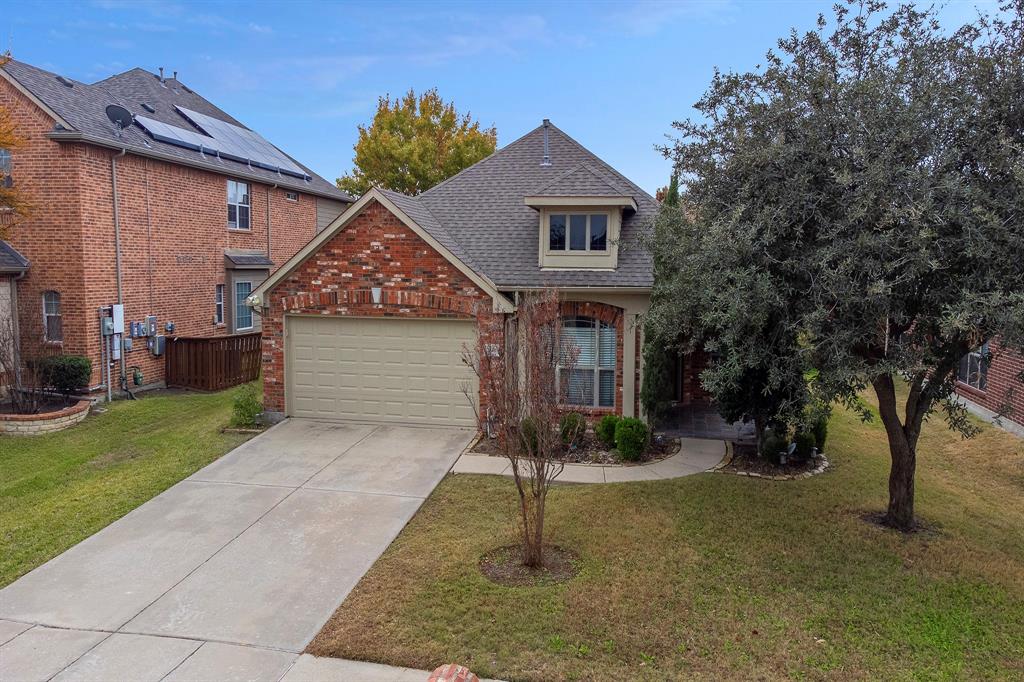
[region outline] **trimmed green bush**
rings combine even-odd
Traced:
[[[615,436],[616,428],[621,419],[618,415],[610,414],[602,417],[595,426],[595,434],[598,440],[606,446],[610,448],[615,447]]]
[[[532,417],[525,417],[520,424],[520,435],[522,448],[526,453],[531,455],[536,453],[538,449],[538,431],[537,420]]]
[[[245,428],[253,428],[259,425],[259,415],[264,411],[255,386],[251,383],[243,386],[239,389],[233,400],[232,417],[231,424],[236,427]]]
[[[563,415],[560,420],[560,433],[563,444],[567,447],[573,447],[577,446],[581,443],[586,431],[587,423],[583,415],[577,412],[570,412]]]
[[[812,456],[814,448],[816,447],[816,439],[814,433],[807,431],[796,433],[793,440],[796,444],[795,455],[800,459],[808,459]]]
[[[619,421],[615,429],[615,445],[623,459],[629,461],[635,461],[639,459],[647,444],[649,433],[647,425],[638,418],[626,418]]]
[[[90,360],[84,356],[74,355],[61,355],[45,358],[42,362],[42,370],[46,385],[64,396],[65,402],[71,393],[87,388],[91,374],[92,366]]]
[[[762,446],[761,453],[764,458],[773,463],[778,464],[780,452],[785,451],[790,443],[787,439],[770,432],[762,441]]]
[[[822,415],[816,420],[812,426],[812,431],[814,435],[816,443],[816,447],[822,452],[824,451],[825,443],[827,439],[828,431],[828,423],[829,419],[828,415]]]

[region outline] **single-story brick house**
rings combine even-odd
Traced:
[[[555,126],[547,122],[483,160],[416,197],[379,189],[370,190],[267,280],[249,300],[262,317],[265,408],[273,414],[316,418],[474,426],[474,413],[460,388],[475,379],[461,359],[463,344],[474,345],[478,316],[510,314],[521,292],[557,287],[562,298],[563,325],[582,350],[570,380],[566,403],[589,414],[639,415],[638,397],[642,376],[642,318],[649,308],[653,274],[652,256],[641,245],[641,230],[658,208],[652,197]]]
[[[166,336],[221,336],[259,331],[259,320],[243,302],[253,289],[349,206],[355,199],[284,153],[173,75],[134,69],[88,84],[13,59],[0,67],[0,107],[9,113],[24,144],[12,150],[0,149],[0,182],[17,189],[32,208],[28,216],[9,225],[9,244],[28,264],[27,270],[0,275],[0,298],[14,294],[23,344],[46,344],[46,350],[88,356],[93,366],[90,389],[104,388],[107,349],[112,349],[111,382],[117,391],[121,372],[139,366],[147,385],[163,380],[165,359],[159,353]],[[115,304],[123,307],[125,328],[115,340],[101,334],[101,318],[111,318]]]

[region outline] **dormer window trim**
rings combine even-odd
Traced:
[[[577,197],[561,196],[525,196],[524,201],[525,205],[536,208],[549,207],[582,207],[592,208],[605,207],[617,207],[635,213],[638,209],[636,202],[632,197],[624,196],[581,196]]]
[[[544,270],[614,270],[618,263],[618,247],[623,216],[621,207],[604,205],[581,205],[564,203],[556,206],[545,207],[538,210],[537,234],[538,266]],[[552,239],[552,219],[558,220],[564,215],[565,231],[563,240]],[[600,248],[599,231],[594,229],[595,220],[591,216],[603,216],[605,225],[604,249]],[[577,226],[575,244],[577,248],[573,248],[573,215]]]

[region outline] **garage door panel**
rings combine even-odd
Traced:
[[[475,396],[476,379],[461,360],[463,345],[475,339],[475,325],[472,321],[288,316],[285,321],[288,330],[286,370],[289,374],[288,391],[289,414],[319,418],[466,426],[475,426],[475,415],[462,390],[463,385],[471,385]]]

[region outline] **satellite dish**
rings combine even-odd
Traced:
[[[106,114],[109,120],[121,129],[129,127],[133,122],[133,117],[130,111],[124,107],[116,104],[111,104],[106,107]]]

